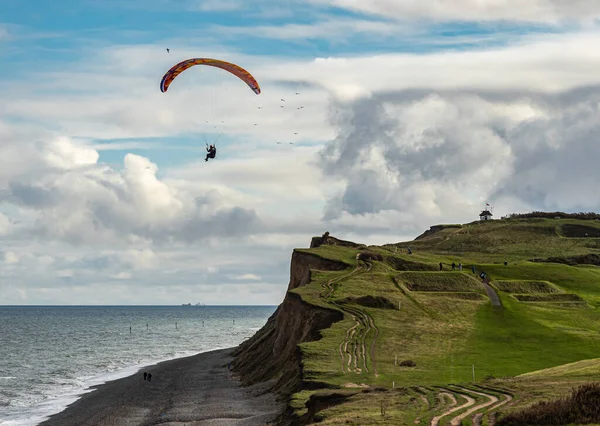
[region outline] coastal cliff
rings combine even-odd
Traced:
[[[322,308],[304,302],[299,295],[289,291],[311,283],[311,270],[330,271],[338,271],[348,269],[349,265],[343,262],[328,260],[313,254],[294,250],[291,260],[288,290],[283,301],[264,326],[252,337],[241,344],[234,352],[234,371],[238,373],[244,385],[251,385],[268,380],[277,379],[272,390],[285,397],[304,388],[301,353],[298,344],[317,340],[321,338],[320,330],[328,328],[334,323],[343,319],[343,315],[340,311]],[[327,235],[313,238],[311,247],[327,244],[335,244],[338,240]],[[355,244],[339,240],[344,245]]]

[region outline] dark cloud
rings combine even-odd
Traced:
[[[461,216],[455,205],[486,199],[500,199],[537,209],[591,210],[600,208],[600,192],[593,190],[600,175],[598,164],[600,149],[600,87],[586,87],[554,95],[516,92],[443,92],[419,91],[384,93],[333,108],[330,120],[337,129],[338,136],[320,153],[320,165],[325,175],[343,178],[346,182],[343,192],[328,200],[324,218],[333,221],[345,212],[354,215],[377,214],[387,209],[427,216],[437,208],[446,221],[449,215]]]

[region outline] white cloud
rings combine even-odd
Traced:
[[[192,10],[207,12],[228,12],[233,11],[244,8],[244,3],[236,0],[195,0],[190,3],[188,7]]]
[[[8,234],[10,232],[12,224],[7,216],[1,213],[0,214],[0,236],[4,236]]]
[[[118,280],[126,280],[131,279],[133,275],[131,273],[122,271],[110,277]]]
[[[405,20],[421,18],[443,21],[449,20],[460,21],[521,21],[551,23],[560,23],[573,20],[591,22],[600,17],[600,4],[594,1],[586,0],[574,0],[567,2],[563,0],[531,0],[524,2],[517,0],[489,0],[485,1],[471,0],[455,0],[451,2],[442,0],[435,0],[424,2],[409,0],[373,0],[369,1],[357,0],[311,0],[312,3],[332,5],[352,10]]]
[[[368,35],[380,37],[408,33],[408,27],[400,26],[396,23],[359,19],[330,18],[306,24],[298,24],[292,23],[281,25],[233,26],[214,25],[210,30],[220,32],[226,37],[249,36],[284,40],[329,39],[336,42],[358,35],[364,38]]]
[[[0,24],[0,42],[7,41],[11,39],[11,36],[8,30],[4,25]]]
[[[591,47],[600,42],[600,32],[587,32],[557,36],[526,36],[519,45],[483,50],[421,54],[387,54],[363,57],[339,58],[318,58],[309,64],[295,63],[274,65],[263,70],[265,77],[286,76],[291,81],[297,80],[316,83],[342,97],[348,92],[374,93],[380,91],[420,90],[425,91],[446,90],[519,91],[524,95],[532,91],[556,92],[599,83],[599,77],[595,70],[600,66],[600,53]]]
[[[56,271],[56,276],[60,278],[72,278],[75,274],[75,272],[71,269],[66,269],[64,270],[60,270]]]
[[[8,252],[4,252],[4,262],[7,264],[14,264],[19,262],[19,258],[15,253],[11,251],[6,251]]]
[[[243,275],[232,276],[231,278],[235,280],[252,281],[260,281],[261,279],[261,277],[257,275],[253,274],[241,274]]]

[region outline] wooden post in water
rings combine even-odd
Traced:
[[[148,329],[148,322],[147,324],[147,331]]]
[[[131,335],[132,332],[132,327],[130,325],[129,329]]]
[[[178,329],[178,326],[176,321],[175,326],[176,324],[176,329]]]

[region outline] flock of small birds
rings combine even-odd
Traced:
[[[305,108],[304,106],[300,106],[295,109],[300,110],[301,110]],[[279,108],[285,108],[285,104],[281,104]],[[285,102],[285,99],[281,98],[280,97],[280,102]],[[263,108],[262,106],[258,106],[257,109],[262,110]],[[166,48],[167,53],[170,53],[170,48]],[[294,95],[300,95],[300,92],[295,92]],[[294,135],[299,135],[299,132],[294,132]],[[275,143],[277,144],[281,144],[283,142],[279,141]],[[291,145],[295,144],[293,142],[289,142],[290,146]],[[255,123],[254,126],[258,126],[258,123]],[[222,124],[225,121],[221,121]],[[205,122],[208,123],[208,121]]]

